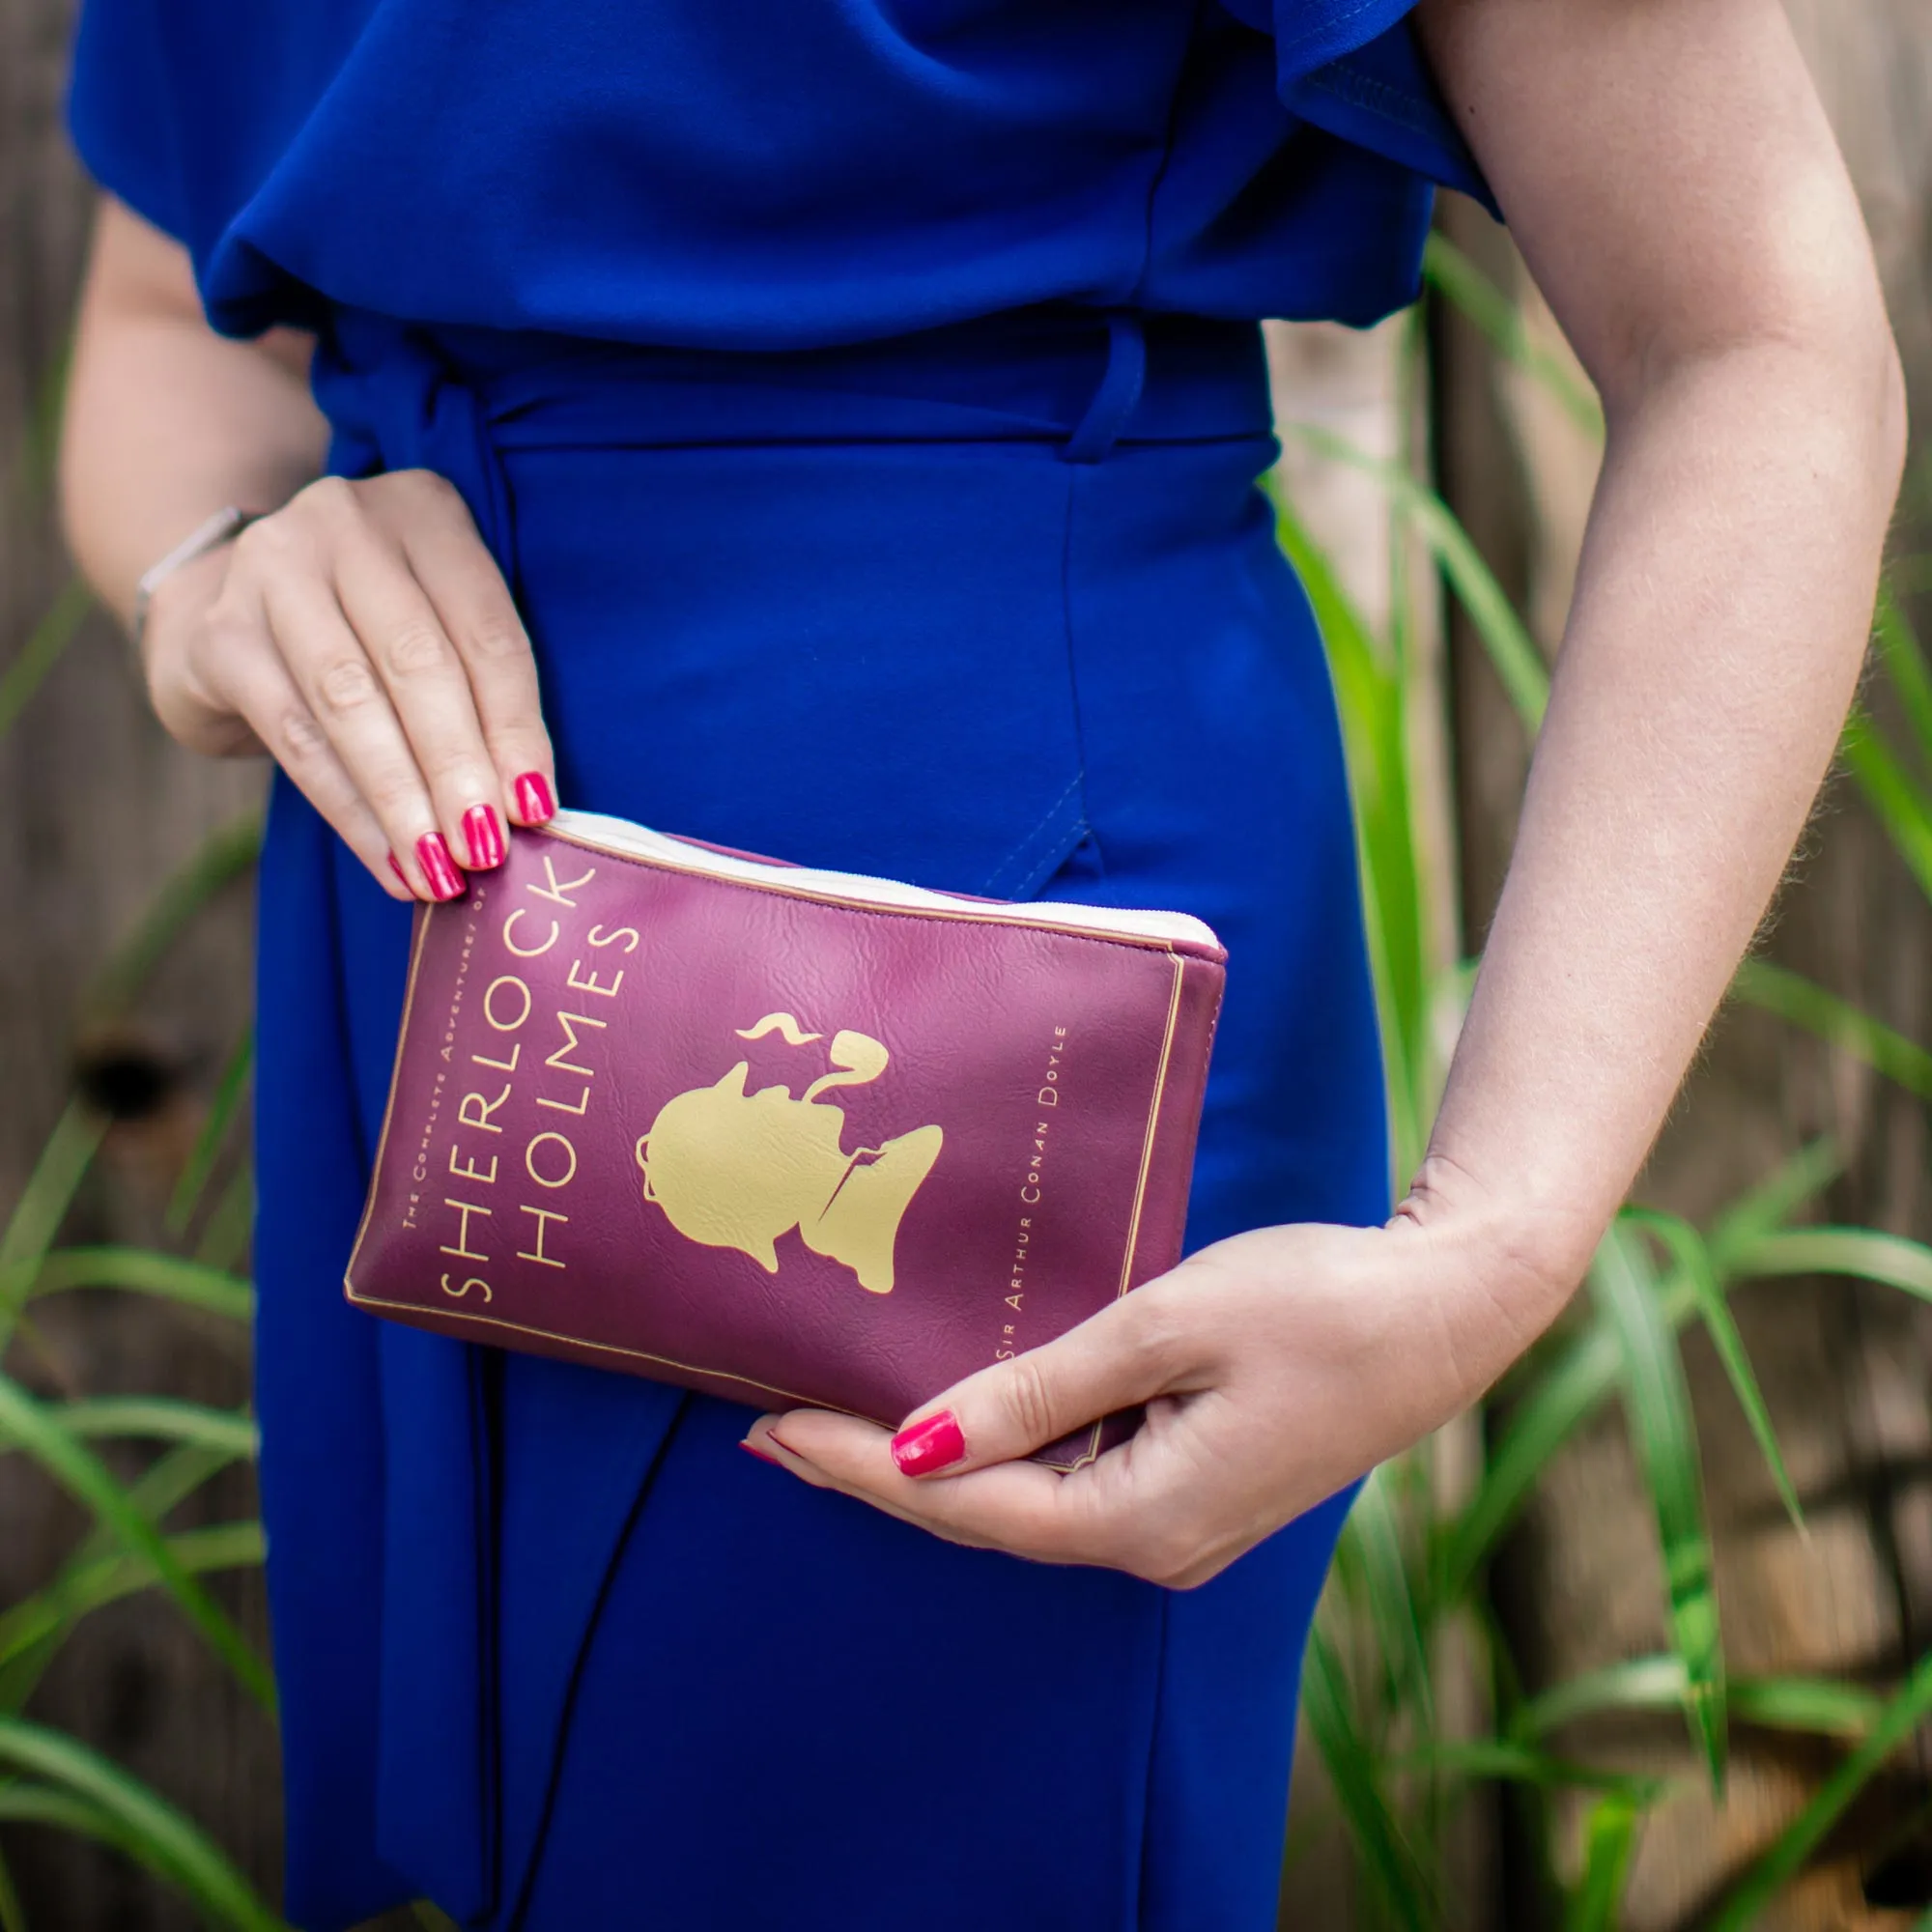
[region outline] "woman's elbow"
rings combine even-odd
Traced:
[[[1760,274],[1744,301],[1682,302],[1665,318],[1629,329],[1623,353],[1595,371],[1613,444],[1691,391],[1711,405],[1698,413],[1747,440],[1773,427],[1787,457],[1860,511],[1860,521],[1881,532],[1888,526],[1904,471],[1909,436],[1907,378],[1869,255],[1861,263],[1785,261],[1780,273]]]

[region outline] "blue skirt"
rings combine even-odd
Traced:
[[[1301,1651],[1346,1498],[1315,1510],[1196,1592],[957,1548],[738,1453],[750,1411],[624,1377],[395,1329],[345,1305],[339,1292],[387,1087],[410,924],[285,782],[274,795],[262,883],[258,1379],[275,1655],[284,1702],[291,1918],[324,1932],[422,1894],[469,1926],[823,1932],[1261,1932],[1272,1927]],[[1321,644],[1254,481],[1273,456],[1258,331],[1227,325],[1033,315],[869,349],[738,357],[402,327],[345,311],[325,331],[315,378],[343,472],[427,465],[458,483],[521,599],[536,644],[564,803],[745,848],[964,892],[1185,909],[1217,928],[1232,957],[1193,1188],[1189,1246],[1287,1219],[1376,1223],[1387,1210],[1387,1140],[1341,751]]]

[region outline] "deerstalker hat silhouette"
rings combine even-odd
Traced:
[[[780,1270],[776,1240],[795,1227],[808,1248],[851,1269],[864,1290],[890,1293],[895,1284],[895,1247],[901,1219],[940,1155],[944,1137],[939,1124],[922,1125],[873,1148],[843,1151],[844,1111],[818,1096],[838,1087],[869,1084],[886,1071],[891,1056],[882,1041],[849,1028],[835,1033],[825,1053],[833,1070],[813,1080],[796,1099],[782,1084],[748,1092],[749,1062],[741,1059],[713,1085],[687,1091],[667,1101],[635,1150],[645,1194],[681,1235],[703,1245],[737,1249],[774,1274]],[[790,1012],[775,1012],[735,1035],[752,1041],[777,1031],[789,1046],[803,1047],[824,1037],[802,1029]]]

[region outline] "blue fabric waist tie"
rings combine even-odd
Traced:
[[[1118,445],[1266,436],[1271,426],[1265,360],[1258,326],[1128,311],[1034,310],[872,344],[776,355],[656,349],[469,328],[415,326],[342,308],[323,330],[312,380],[335,434],[329,469],[346,475],[418,467],[439,471],[463,493],[488,544],[515,582],[512,506],[500,458],[515,449],[919,441],[1049,443],[1065,462],[1097,463]]]

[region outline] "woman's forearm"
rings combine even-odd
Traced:
[[[327,429],[307,389],[308,341],[286,333],[247,345],[218,338],[203,319],[185,251],[112,201],[104,203],[83,298],[63,440],[62,488],[70,544],[99,595],[128,619],[142,574],[209,517],[229,505],[263,513],[235,539],[171,572],[154,592],[141,640],[150,695],[160,723],[187,748],[216,755],[270,754],[391,897],[449,900],[464,892],[464,872],[493,868],[505,857],[505,824],[543,824],[555,809],[554,772],[530,643],[503,577],[453,485],[420,469],[318,481]]]
[[[140,574],[205,518],[228,504],[261,510],[276,507],[318,472],[326,447],[326,425],[307,393],[305,341],[286,331],[249,344],[218,337],[204,320],[183,251],[116,201],[102,202],[79,312],[63,439],[61,497],[70,546],[95,591],[126,621]]]
[[[1781,873],[1831,757],[1864,651],[1882,543],[1902,455],[1902,403],[1895,360],[1879,320],[1868,316],[1838,343],[1752,342],[1658,371],[1615,412],[1567,630],[1508,876],[1424,1171],[1421,1196],[1472,1194],[1517,1230],[1554,1293],[1573,1281],[1635,1174]]]
[[[1406,1213],[1489,1224],[1491,1248],[1520,1261],[1529,1286],[1470,1309],[1471,1329],[1498,1321],[1526,1341],[1575,1281],[1639,1166],[1787,860],[1832,754],[1866,643],[1881,550],[1904,454],[1903,384],[1857,201],[1776,0],[1640,0],[1554,10],[1540,0],[1427,0],[1418,16],[1453,104],[1496,185],[1525,256],[1603,393],[1610,434],[1513,859],[1423,1174]]]

